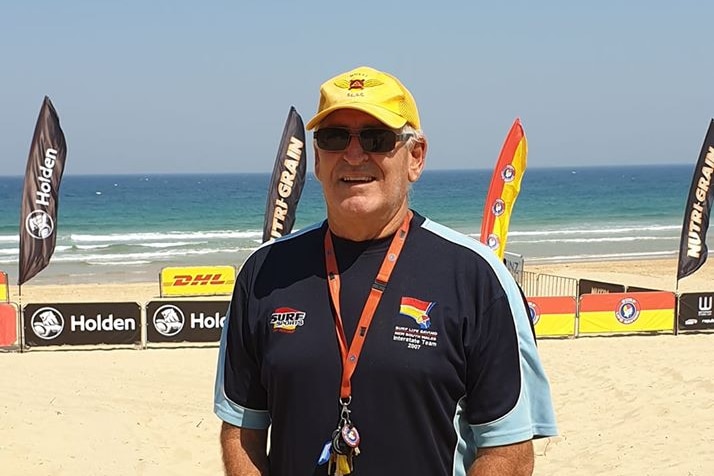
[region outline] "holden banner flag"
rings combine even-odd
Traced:
[[[57,220],[59,189],[64,169],[67,149],[65,139],[56,110],[49,98],[45,96],[35,128],[26,167],[21,204],[19,234],[19,264],[18,285],[20,286],[40,272],[48,265],[55,248],[57,229]]]
[[[710,214],[714,197],[712,180],[714,176],[714,119],[711,119],[709,126],[694,172],[685,209],[679,251],[677,281],[694,273],[705,263],[708,253],[708,249],[706,245],[706,236],[709,225]]]
[[[524,131],[519,118],[516,118],[505,140],[493,172],[485,203],[479,241],[489,246],[503,261],[506,245],[508,228],[514,204],[520,190],[521,181],[526,169],[527,153],[527,142]]]
[[[295,221],[296,210],[304,185],[306,169],[305,138],[305,133],[303,121],[295,108],[291,106],[284,128],[276,158],[269,187],[264,222],[262,241],[265,242],[271,239],[280,237],[290,233]]]

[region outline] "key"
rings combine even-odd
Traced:
[[[336,462],[336,475],[342,476],[352,473],[352,468],[347,455],[337,455]]]

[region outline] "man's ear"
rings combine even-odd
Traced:
[[[427,149],[427,143],[425,138],[420,141],[416,142],[409,153],[408,177],[410,182],[415,182],[419,179],[421,174],[423,171],[425,164]]]

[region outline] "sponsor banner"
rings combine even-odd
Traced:
[[[18,343],[18,312],[14,303],[0,303],[0,348],[17,347]]]
[[[606,282],[584,279],[578,279],[578,296],[589,294],[623,293],[626,291],[624,285]]]
[[[574,297],[560,297],[532,297],[527,299],[531,320],[534,326],[537,337],[552,336],[574,336],[577,310],[577,303]]]
[[[57,229],[59,188],[64,169],[67,150],[66,142],[57,113],[49,98],[45,96],[34,132],[25,172],[20,215],[19,238],[19,269],[18,286],[28,281],[48,265],[55,248]]]
[[[276,157],[268,191],[262,238],[263,242],[286,235],[291,232],[295,221],[296,211],[304,184],[306,171],[305,131],[302,119],[294,107],[291,107],[286,121]]]
[[[664,332],[674,330],[675,294],[668,292],[649,292],[639,293],[586,294],[580,298],[578,334],[604,333]]]
[[[234,266],[198,266],[196,267],[166,267],[161,270],[160,277],[160,297],[187,296],[231,295],[234,287],[236,274]]]
[[[527,140],[519,118],[516,118],[509,131],[503,145],[492,175],[484,206],[480,235],[480,241],[490,247],[500,259],[503,259],[505,250],[510,219],[515,202],[520,190],[521,182],[526,169],[527,157]]]
[[[710,292],[708,293],[692,293],[682,294],[679,298],[678,327],[678,331],[703,330],[714,330],[714,293]]]
[[[627,286],[625,292],[631,293],[634,292],[660,292],[663,290],[659,289],[648,288],[632,286]]]
[[[24,307],[24,337],[26,347],[68,345],[125,344],[141,344],[141,306],[134,302],[103,302],[101,303],[75,303],[29,304]]]
[[[697,163],[695,167],[685,209],[680,244],[678,262],[677,281],[692,274],[700,268],[707,260],[708,250],[706,243],[706,238],[712,205],[714,201],[714,187],[712,183],[714,176],[714,118],[710,123]]]
[[[522,255],[517,254],[505,251],[503,261],[506,266],[511,274],[515,279],[517,283],[521,284],[523,280],[524,263],[524,259]]]
[[[224,322],[230,301],[218,301],[198,300],[196,301],[150,301],[146,307],[147,333],[147,343],[186,342],[219,342]]]
[[[8,278],[7,273],[0,271],[0,301],[5,302],[9,302],[9,295]]]

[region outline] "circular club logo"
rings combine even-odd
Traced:
[[[529,315],[531,321],[535,326],[537,324],[540,318],[540,312],[538,307],[535,303],[528,301]]]
[[[498,237],[494,234],[490,234],[487,240],[487,244],[492,250],[496,250],[498,249],[500,245],[500,241]]]
[[[54,228],[53,221],[49,214],[42,210],[35,210],[27,216],[25,223],[25,227],[28,233],[33,237],[37,239],[44,239],[52,235]]]
[[[34,312],[31,318],[31,326],[34,333],[37,337],[46,340],[52,340],[62,333],[64,326],[64,319],[61,313],[55,309],[50,307],[43,307]]]
[[[506,182],[510,182],[514,180],[516,174],[514,166],[508,165],[501,171],[501,176],[505,183]]]
[[[618,321],[624,324],[630,324],[637,320],[640,312],[639,308],[640,306],[636,300],[632,298],[626,298],[621,300],[618,306],[615,314]]]
[[[496,216],[500,216],[504,213],[505,209],[505,203],[502,199],[498,198],[499,199],[496,199],[492,206],[492,213]]]
[[[181,309],[173,305],[168,304],[157,309],[153,316],[153,321],[155,329],[164,336],[168,337],[175,336],[184,328],[185,318]]]

